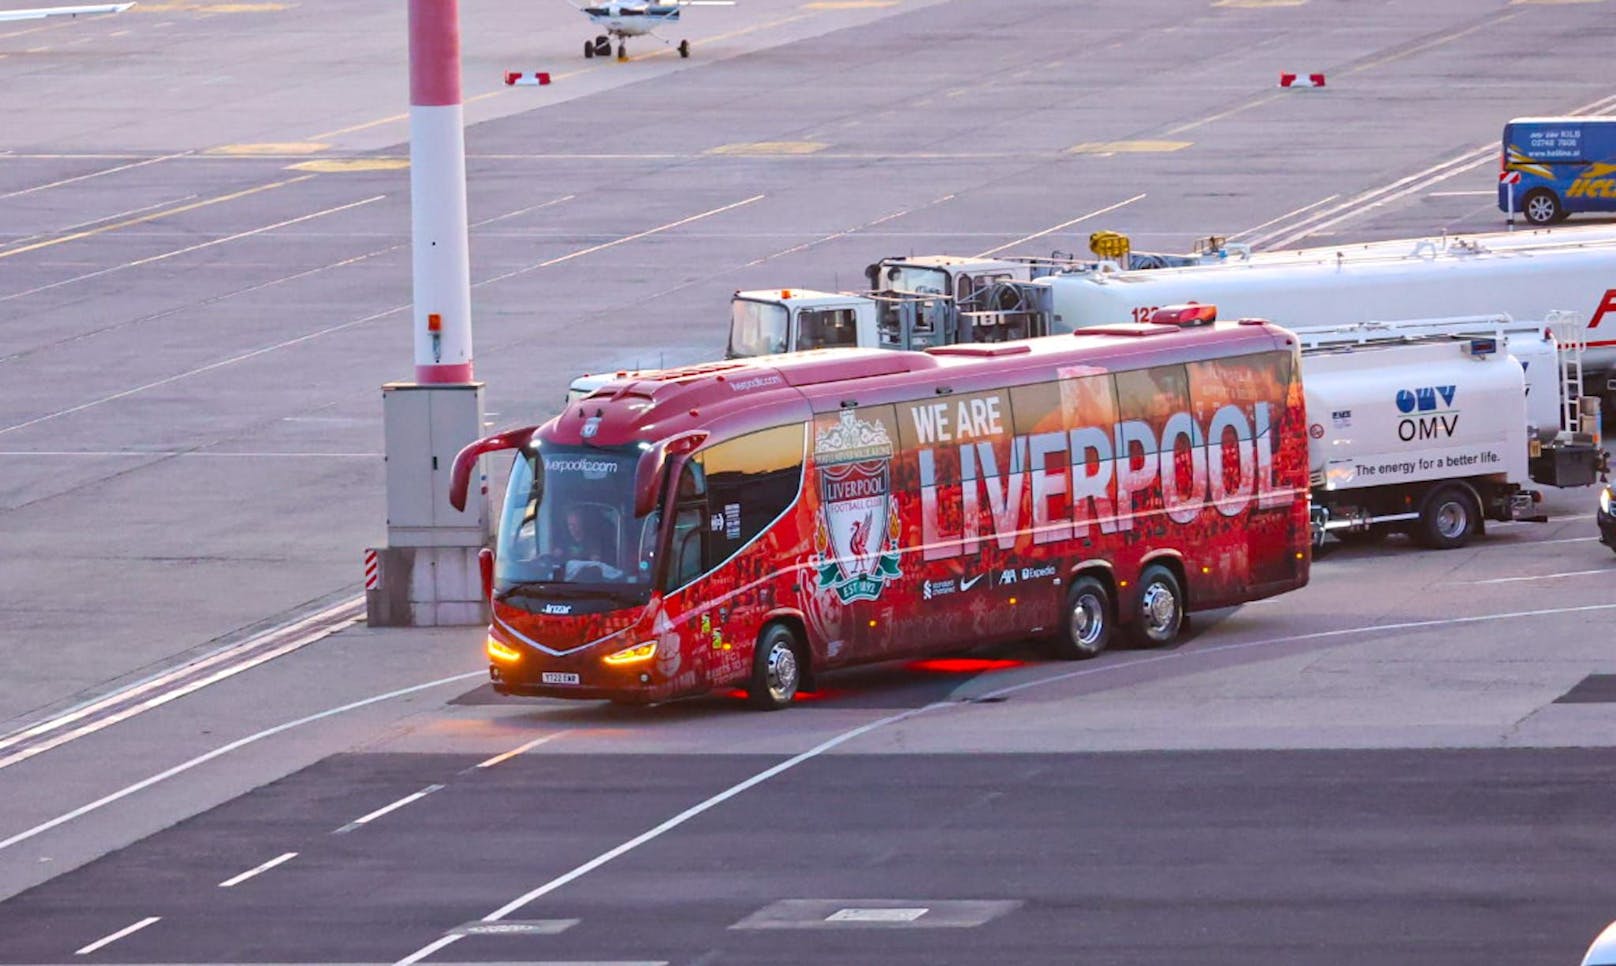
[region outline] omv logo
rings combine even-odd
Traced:
[[[1401,389],[1396,393],[1395,402],[1399,411],[1404,414],[1435,412],[1439,409],[1439,398],[1441,403],[1441,408],[1452,408],[1456,394],[1456,385],[1420,387],[1411,389]]]

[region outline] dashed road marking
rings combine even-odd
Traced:
[[[477,764],[474,768],[483,769],[490,768],[522,754],[538,746],[561,736],[559,732],[537,738],[509,751],[499,754]]]
[[[285,853],[237,875],[218,883],[219,888],[231,888],[287,862],[296,857],[300,853],[293,851]]]
[[[443,784],[433,784],[367,814],[335,830],[332,834],[345,834],[363,826],[375,820],[422,799],[431,794],[444,788]]]
[[[156,916],[150,916],[120,930],[84,946],[75,951],[75,955],[83,956],[88,955],[118,940],[145,928],[159,921],[162,917]]]
[[[209,155],[248,156],[273,156],[293,154],[312,154],[329,148],[330,144],[309,141],[301,142],[246,143],[222,145],[207,149],[202,154]]]

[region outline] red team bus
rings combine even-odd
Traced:
[[[1261,320],[1213,325],[1192,308],[1170,323],[1116,325],[1027,341],[942,347],[922,352],[826,350],[638,374],[607,384],[544,425],[503,433],[468,446],[456,459],[451,498],[460,507],[480,455],[516,448],[492,558],[484,551],[484,581],[493,611],[486,644],[494,687],[505,694],[654,702],[739,685],[760,709],[784,707],[821,670],[1015,639],[1046,638],[1061,658],[1092,658],[1122,634],[1147,647],[1173,641],[1188,611],[1237,604],[1302,587],[1310,568],[1307,441],[1295,338]]]

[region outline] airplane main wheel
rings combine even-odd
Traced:
[[[584,45],[584,55],[586,58],[593,58],[595,55],[595,45],[593,41],[586,41]]]
[[[690,54],[690,46],[688,40],[681,40],[677,47],[680,58],[688,58]]]
[[[607,57],[611,55],[611,44],[609,38],[603,35],[596,38],[594,42],[594,56],[603,57]]]

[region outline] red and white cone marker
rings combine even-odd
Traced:
[[[1282,88],[1322,88],[1326,86],[1324,73],[1313,73],[1305,75],[1299,75],[1295,73],[1281,73],[1278,86]]]
[[[551,78],[549,72],[527,71],[507,71],[504,76],[504,83],[508,86],[537,86],[550,84]]]

